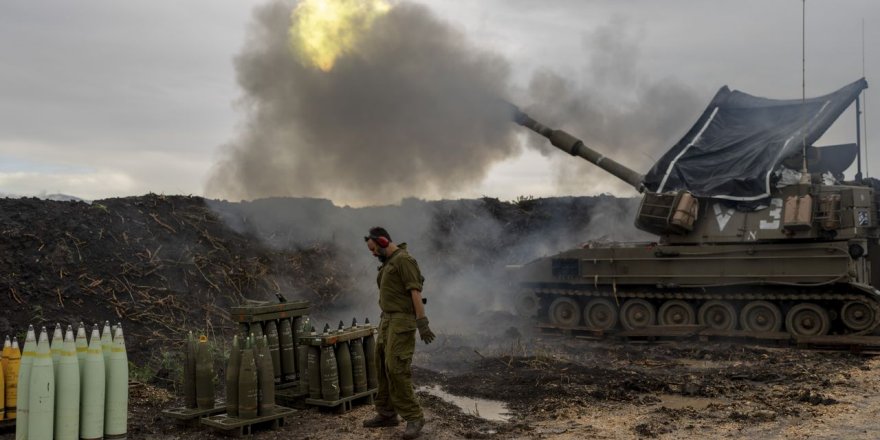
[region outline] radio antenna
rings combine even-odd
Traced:
[[[869,168],[868,139],[867,114],[867,96],[866,91],[862,91],[863,110],[861,115],[863,124],[865,161],[865,173],[866,177],[870,177]],[[862,77],[866,78],[865,63],[865,22],[863,17],[862,22]]]
[[[806,0],[802,0],[802,104],[805,110],[806,109],[805,102],[805,6]],[[805,178],[808,171],[807,161],[806,138],[806,131],[807,127],[804,127],[804,135],[802,138],[802,154],[803,158],[802,173],[804,174],[803,178]]]

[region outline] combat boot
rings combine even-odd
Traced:
[[[381,413],[377,413],[373,418],[369,419],[363,421],[363,427],[368,428],[390,427],[397,426],[399,422],[397,414],[385,415]]]
[[[420,436],[421,431],[424,426],[425,422],[424,418],[421,418],[407,422],[406,428],[402,438],[408,440],[414,439]]]

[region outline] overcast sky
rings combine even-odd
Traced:
[[[0,3],[0,193],[23,195],[63,193],[90,199],[156,193],[202,195],[212,166],[218,161],[221,146],[233,139],[245,119],[232,58],[243,49],[255,2],[204,0],[161,2],[141,0],[115,1],[5,0]],[[801,93],[801,0],[625,0],[418,0],[480,47],[509,59],[515,85],[525,90],[534,74],[547,70],[567,79],[602,78],[598,67],[626,63],[623,69],[645,82],[672,81],[691,90],[699,103],[689,111],[681,110],[669,132],[678,134],[662,141],[670,145],[683,135],[722,84],[760,96],[797,99]],[[880,175],[880,95],[875,93],[880,65],[880,2],[873,0],[807,0],[806,95],[826,94],[862,76],[862,21],[865,25],[865,73],[871,88],[867,93],[867,123],[871,174]],[[446,194],[411,194],[417,197],[478,197],[482,195],[511,199],[517,196],[585,195],[608,191],[631,195],[618,184],[573,186],[558,183],[559,161],[572,159],[523,148],[523,154],[495,164],[480,185]],[[593,48],[601,30],[614,29],[605,45],[619,45],[631,56],[597,61]],[[606,78],[608,87],[582,85],[610,101],[631,99],[623,78]],[[847,113],[819,144],[854,141],[854,116]],[[578,165],[574,172],[602,173],[590,164]],[[572,124],[563,127],[577,135],[588,136]],[[355,199],[336,202],[358,204]]]

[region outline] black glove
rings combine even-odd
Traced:
[[[425,344],[429,344],[435,339],[435,335],[429,327],[429,322],[427,317],[423,317],[416,320],[416,322],[420,337]]]

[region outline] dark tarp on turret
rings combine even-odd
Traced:
[[[827,95],[810,99],[778,100],[756,97],[737,91],[730,91],[726,86],[721,88],[696,123],[683,138],[655,164],[645,177],[644,184],[650,191],[661,192],[686,189],[698,196],[719,198],[746,202],[760,200],[770,196],[770,176],[783,160],[794,155],[801,155],[804,139],[809,147],[820,137],[868,85],[864,78]]]

